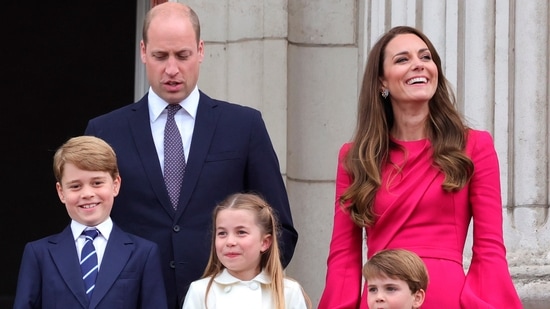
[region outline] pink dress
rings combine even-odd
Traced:
[[[382,172],[382,185],[376,196],[374,209],[378,216],[374,225],[366,229],[367,258],[383,248],[405,248],[417,253],[427,265],[430,281],[422,309],[523,308],[510,276],[503,239],[502,224],[502,209],[498,161],[492,138],[487,131],[470,130],[466,150],[467,155],[474,161],[473,177],[468,185],[458,192],[448,193],[440,187],[445,177],[432,163],[431,143],[427,140],[408,142],[394,141],[408,150],[407,161],[399,175],[390,165],[384,166]],[[332,237],[327,265],[326,284],[318,309],[367,308],[366,293],[361,296],[362,268],[362,229],[356,226],[336,202]],[[341,146],[336,183],[336,201],[350,184],[352,180],[340,163],[351,147],[349,143]],[[466,274],[463,269],[463,252],[469,224],[473,217],[473,258]],[[391,161],[400,164],[405,158],[402,151],[394,150],[390,152]]]

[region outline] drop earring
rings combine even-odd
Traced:
[[[388,97],[389,93],[388,89],[383,89],[381,92],[382,97],[385,99]]]

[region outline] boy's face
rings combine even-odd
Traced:
[[[76,221],[87,226],[95,226],[106,220],[109,216],[113,205],[114,199],[118,194],[121,181],[120,177],[112,178],[109,173],[100,171],[88,171],[80,169],[71,163],[66,163],[64,169],[64,173],[60,182],[55,183],[58,195],[61,201],[66,207],[68,213],[71,218]]]
[[[416,293],[412,293],[408,285],[404,280],[385,277],[379,278],[372,278],[368,280],[367,295],[367,301],[369,309],[406,309],[419,308],[422,304],[424,300],[425,294],[424,290],[417,291]]]

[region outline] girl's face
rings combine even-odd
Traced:
[[[262,231],[256,222],[254,212],[242,209],[225,209],[218,212],[215,223],[216,227],[215,245],[217,256],[220,261],[227,269],[231,275],[242,280],[250,280],[260,273],[261,269],[260,264],[261,258],[261,254],[269,248],[272,240],[270,235],[264,235]]]
[[[438,72],[436,64],[433,62],[431,53],[426,44],[422,39],[414,34],[399,34],[389,42],[384,52],[384,75],[381,79],[382,86],[388,90],[393,104],[428,103],[435,93],[438,83]]]
[[[419,308],[422,304],[426,293],[422,290],[412,293],[409,287],[405,281],[400,279],[395,279],[387,277],[382,277],[380,278],[372,278],[368,280],[367,295],[367,301],[369,309],[406,309]]]

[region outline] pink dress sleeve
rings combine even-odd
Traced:
[[[488,132],[471,130],[467,151],[474,163],[474,174],[469,186],[469,201],[473,217],[473,255],[461,296],[461,308],[505,308],[512,309],[523,308],[511,278],[506,257],[506,251],[503,239],[503,224],[499,166],[498,160],[492,138]]]
[[[342,161],[352,145],[346,144],[341,147],[339,154],[336,181],[336,195],[334,211],[334,222],[332,235],[327,263],[326,281],[324,290],[319,303],[318,309],[335,309],[344,308],[348,309],[359,308],[361,296],[362,274],[362,229],[353,223],[349,215],[342,210],[338,201],[340,197],[349,186],[351,182],[351,178],[342,165]]]

